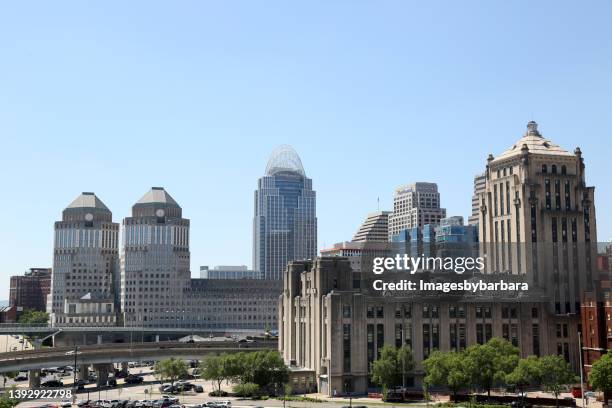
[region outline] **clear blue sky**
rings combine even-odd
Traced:
[[[0,230],[0,298],[8,297],[8,277],[29,267],[51,265],[53,223],[80,191],[95,191],[119,221],[129,214],[131,205],[152,186],[164,186],[182,206],[191,223],[192,272],[196,273],[201,264],[251,264],[253,192],[271,151],[284,142],[296,147],[318,194],[319,246],[349,239],[367,213],[375,209],[378,196],[383,208],[390,208],[395,186],[414,181],[437,181],[449,215],[469,215],[474,174],[483,171],[488,153],[499,154],[522,136],[527,120],[537,120],[544,135],[567,149],[583,148],[589,183],[596,186],[599,240],[612,239],[612,186],[610,182],[612,86],[612,2],[579,3],[567,1],[484,1],[480,2],[340,1],[275,2],[270,1],[168,2],[4,2],[0,8],[0,162],[2,226]]]

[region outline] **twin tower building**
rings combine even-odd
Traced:
[[[188,327],[214,329],[253,329],[276,328],[278,296],[282,286],[282,273],[289,261],[315,258],[317,245],[316,196],[312,188],[312,181],[306,177],[300,158],[290,146],[281,146],[273,152],[255,193],[253,228],[253,267],[260,272],[261,280],[232,280],[192,279],[190,269],[190,221],[182,216],[182,208],[162,187],[154,187],[132,206],[131,216],[125,218],[121,226],[112,220],[112,213],[94,193],[84,191],[62,212],[62,220],[55,223],[53,271],[50,295],[46,302],[52,326],[65,326]]]

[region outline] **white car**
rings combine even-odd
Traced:
[[[65,399],[60,401],[59,406],[63,408],[67,408],[72,407],[72,404],[71,400]]]

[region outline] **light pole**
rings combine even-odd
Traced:
[[[78,347],[75,343],[74,355],[74,359],[73,376],[73,383],[74,393],[76,396],[77,390],[77,359],[78,351]]]
[[[583,375],[583,358],[582,353],[583,353],[581,337],[581,332],[578,332],[579,357],[580,371],[581,396],[583,408],[586,407],[585,400],[584,380]]]

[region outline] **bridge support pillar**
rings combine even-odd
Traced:
[[[99,345],[103,343],[103,340],[102,335],[97,335],[97,344]]]
[[[94,364],[94,369],[97,373],[97,386],[99,387],[104,386],[108,383],[109,374],[113,368],[112,364]]]
[[[159,342],[159,335],[155,335],[155,342]]]
[[[88,380],[88,376],[89,366],[87,365],[81,365],[78,367],[77,378],[78,379],[87,381]]]
[[[30,370],[28,374],[29,382],[29,388],[32,389],[36,389],[40,388],[41,380],[40,375],[41,377],[41,373],[40,369],[35,369],[37,370]]]

